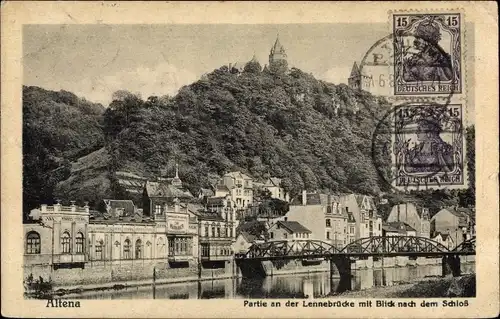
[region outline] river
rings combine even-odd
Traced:
[[[152,286],[135,287],[118,290],[94,291],[86,291],[79,294],[66,295],[62,298],[77,299],[204,299],[273,298],[315,298],[322,297],[335,292],[338,287],[339,279],[330,280],[328,272],[318,272],[318,273],[269,276],[263,279],[246,279],[242,278],[222,279],[193,282],[157,285],[153,292]],[[378,286],[398,284],[404,282],[410,282],[420,278],[441,276],[441,265],[437,265],[423,265],[400,267],[390,267],[383,269],[369,269],[353,270],[352,290],[362,290]],[[474,263],[465,263],[461,266],[463,274],[475,272]]]

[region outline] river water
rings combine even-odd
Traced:
[[[193,282],[156,285],[154,292],[152,286],[134,287],[120,290],[92,291],[69,295],[62,297],[74,299],[203,299],[274,298],[315,298],[322,297],[337,291],[339,279],[330,280],[328,272],[318,272],[318,273],[269,276],[263,279],[248,279],[240,278],[209,280]],[[353,270],[352,290],[361,290],[377,286],[392,285],[404,282],[410,282],[419,278],[441,276],[441,264],[437,265],[423,265],[400,267],[391,267],[383,269],[369,269]],[[474,272],[474,263],[466,263],[461,266],[463,274]]]

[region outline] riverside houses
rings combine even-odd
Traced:
[[[428,238],[430,238],[430,218],[428,209],[424,207],[420,207],[412,203],[404,203],[393,206],[389,215],[387,218],[387,223],[398,222],[402,222],[410,226],[417,231],[417,236]]]
[[[432,217],[430,223],[431,232],[434,236],[439,232],[442,234],[448,234],[456,245],[458,245],[464,241],[469,239],[475,235],[475,212],[467,208],[463,208],[456,206],[449,207],[443,208]]]
[[[284,216],[290,221],[297,221],[311,231],[310,238],[325,241],[339,248],[347,245],[347,222],[348,216],[345,211],[340,205],[339,198],[337,195],[316,193],[309,193],[304,190],[301,196],[294,198],[290,204],[289,212]]]
[[[222,197],[205,198],[204,201],[205,206],[193,204],[188,205],[190,212],[197,216],[198,224],[200,252],[201,260],[206,263],[211,262],[215,265],[218,262],[230,260],[233,254],[232,247],[236,238],[236,229],[238,222],[236,215],[236,205],[229,195]]]
[[[29,219],[24,222],[24,267],[25,277],[31,274],[36,278],[41,275],[44,279],[52,278],[56,284],[65,285],[134,280],[151,278],[154,272],[158,278],[171,278],[195,276],[220,276],[231,270],[231,246],[234,241],[236,223],[234,209],[223,216],[216,210],[212,212],[216,219],[231,227],[223,244],[218,246],[212,245],[215,254],[225,256],[226,263],[199,268],[198,233],[201,220],[206,220],[206,216],[199,216],[189,209],[188,202],[193,197],[183,187],[176,171],[176,177],[171,179],[163,178],[145,183],[143,193],[143,209],[137,209],[132,201],[105,199],[101,212],[91,212],[88,206],[78,208],[73,201],[70,206],[64,206],[58,203],[52,206],[43,205],[38,209],[33,210]]]
[[[250,176],[238,171],[237,171],[224,174],[216,186],[215,196],[218,197],[229,195],[236,205],[238,209],[244,209],[248,206],[253,203],[253,180]]]
[[[340,196],[340,203],[343,208],[345,208],[347,214],[351,213],[354,217],[355,231],[355,240],[362,238],[382,235],[382,220],[378,213],[372,197],[367,195],[351,194]]]

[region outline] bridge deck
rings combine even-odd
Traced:
[[[248,257],[244,256],[240,257],[235,257],[236,260],[257,260],[261,261],[280,260],[305,259],[323,258],[328,259],[337,256],[346,256],[355,258],[364,257],[396,257],[400,256],[417,257],[423,257],[436,258],[444,256],[453,255],[475,255],[475,252],[464,251],[460,252],[449,251],[447,252],[409,252],[387,253],[345,253],[323,254],[295,255],[268,256]]]

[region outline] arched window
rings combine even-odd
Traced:
[[[40,254],[41,247],[41,243],[40,236],[37,232],[33,231],[32,231],[27,234],[26,241],[26,254]]]
[[[84,250],[84,237],[82,233],[80,232],[78,232],[75,237],[76,251],[77,254],[83,254]]]
[[[164,239],[160,237],[157,241],[156,256],[156,258],[159,258],[164,257],[165,249],[165,245],[163,240]]]
[[[149,241],[147,241],[146,244],[145,254],[145,258],[152,258],[152,243]]]
[[[61,239],[62,253],[67,253],[67,254],[71,253],[71,237],[69,233],[70,232],[64,232],[62,235]]]
[[[123,250],[123,258],[126,259],[131,259],[132,255],[131,257],[130,245],[130,241],[131,240],[127,239],[124,241]]]
[[[98,260],[102,260],[103,258],[103,245],[104,243],[102,239],[96,243],[95,250],[95,259]]]
[[[143,257],[142,254],[142,243],[141,239],[137,239],[136,243],[135,244],[135,258],[137,259],[141,259]]]

